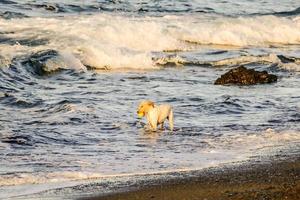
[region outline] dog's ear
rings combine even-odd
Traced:
[[[154,107],[154,102],[150,101],[149,100],[148,105]]]

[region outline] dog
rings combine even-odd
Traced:
[[[155,103],[149,100],[144,100],[139,104],[137,112],[139,118],[146,116],[147,120],[151,130],[156,132],[158,125],[161,125],[161,129],[163,129],[163,125],[165,120],[168,119],[169,123],[170,130],[173,131],[174,125],[174,123],[173,110],[171,106],[167,104],[159,105],[153,104]]]

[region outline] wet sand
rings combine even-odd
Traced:
[[[224,200],[231,199],[250,200],[257,199],[272,200],[276,199],[280,200],[285,199],[300,200],[300,157],[298,153],[297,155],[286,157],[282,156],[273,158],[267,161],[264,158],[263,161],[253,161],[245,164],[226,166],[219,168],[210,168],[196,173],[195,176],[187,178],[182,178],[153,183],[135,188],[125,188],[125,192],[122,192],[111,194],[104,196],[97,196],[83,199],[96,200],[140,200],[144,199],[181,200],[203,199],[208,200]]]

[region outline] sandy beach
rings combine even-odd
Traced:
[[[272,159],[268,162],[257,161],[235,166],[225,166],[221,168],[212,168],[196,173],[195,177],[184,179],[171,180],[146,186],[129,190],[129,191],[111,194],[104,196],[98,196],[87,198],[82,198],[85,200],[142,200],[146,199],[181,200],[200,199],[213,200],[220,199],[224,200],[231,199],[238,199],[243,200],[247,199],[251,200],[256,199],[272,200],[276,199],[281,200],[283,199],[296,200],[300,199],[300,159],[299,155],[288,157],[289,158],[283,156],[270,158]]]

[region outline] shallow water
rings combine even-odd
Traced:
[[[0,199],[11,196],[45,190],[51,186],[39,184],[55,183],[61,187],[64,181],[100,178],[108,175],[137,174],[194,169],[217,165],[221,163],[242,160],[254,155],[267,153],[266,148],[275,150],[300,142],[300,48],[300,2],[287,0],[276,4],[272,1],[200,1],[83,1],[50,1],[0,1],[0,187]],[[167,129],[152,134],[144,129],[145,120],[139,120],[136,115],[137,104],[144,99],[151,99],[158,103],[170,103],[174,108],[176,130],[172,133]],[[267,85],[245,86],[221,86],[213,85],[215,79],[231,68],[242,64],[258,70],[265,70],[279,76],[278,83]],[[26,191],[16,189],[26,185]]]

